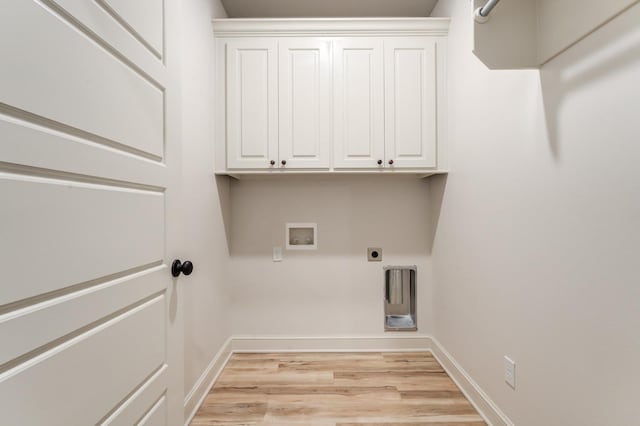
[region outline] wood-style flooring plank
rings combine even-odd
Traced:
[[[443,426],[475,426],[486,425],[481,417],[430,353],[304,353],[234,354],[229,361],[191,423],[192,426],[217,425],[345,426],[415,426],[420,425]]]

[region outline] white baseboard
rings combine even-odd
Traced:
[[[514,424],[489,397],[461,366],[440,344],[435,338],[431,338],[432,344],[431,351],[434,356],[443,367],[447,373],[461,390],[465,396],[472,404],[490,426],[513,426]]]
[[[350,352],[385,351],[423,351],[429,347],[431,337],[424,335],[388,335],[386,336],[315,336],[311,337],[299,336],[234,336],[232,340],[232,350],[237,353],[258,352]]]
[[[513,426],[513,422],[507,417],[449,353],[430,335],[417,335],[389,334],[377,336],[231,336],[216,355],[185,399],[185,426],[187,426],[204,400],[209,390],[233,353],[296,352],[363,352],[430,351],[467,398],[490,426]]]
[[[225,342],[186,396],[184,402],[185,426],[188,426],[195,415],[198,409],[202,404],[208,393],[227,363],[232,354],[232,337],[229,337]]]

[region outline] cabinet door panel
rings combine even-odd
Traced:
[[[378,168],[377,162],[384,158],[383,67],[383,44],[381,39],[359,38],[339,41],[334,44],[334,168]]]
[[[310,39],[287,39],[279,43],[279,152],[281,160],[286,160],[286,168],[328,168],[330,161],[330,83],[329,50],[328,42]]]
[[[436,145],[437,140],[436,111],[437,94],[436,87],[436,43],[433,39],[419,38],[398,38],[385,40],[385,155],[387,160],[393,160],[393,168],[432,168],[437,166]]]
[[[230,41],[227,46],[227,166],[231,169],[245,168],[250,169],[270,168],[270,160],[278,161],[277,80],[277,40],[264,40],[248,39]]]

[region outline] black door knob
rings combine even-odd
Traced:
[[[395,164],[394,163],[394,160],[392,159],[391,159],[387,162],[391,165]]]
[[[275,165],[275,161],[274,160],[270,160],[270,165]]]
[[[380,159],[378,161],[377,159],[377,164],[380,165],[384,162]]]
[[[173,277],[178,277],[182,273],[185,275],[190,275],[193,270],[193,265],[191,261],[185,261],[183,264],[179,259],[175,259],[172,264],[171,271]]]
[[[283,166],[286,165],[287,161],[286,163],[286,160],[282,160],[281,163]]]

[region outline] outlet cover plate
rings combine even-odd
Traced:
[[[511,387],[515,390],[515,362],[505,355],[504,360],[504,374],[505,382]]]
[[[382,248],[373,247],[369,247],[367,250],[367,255],[369,263],[370,262],[378,262],[382,261]]]
[[[273,249],[273,262],[281,262],[282,260],[282,247],[278,246],[274,246]]]

